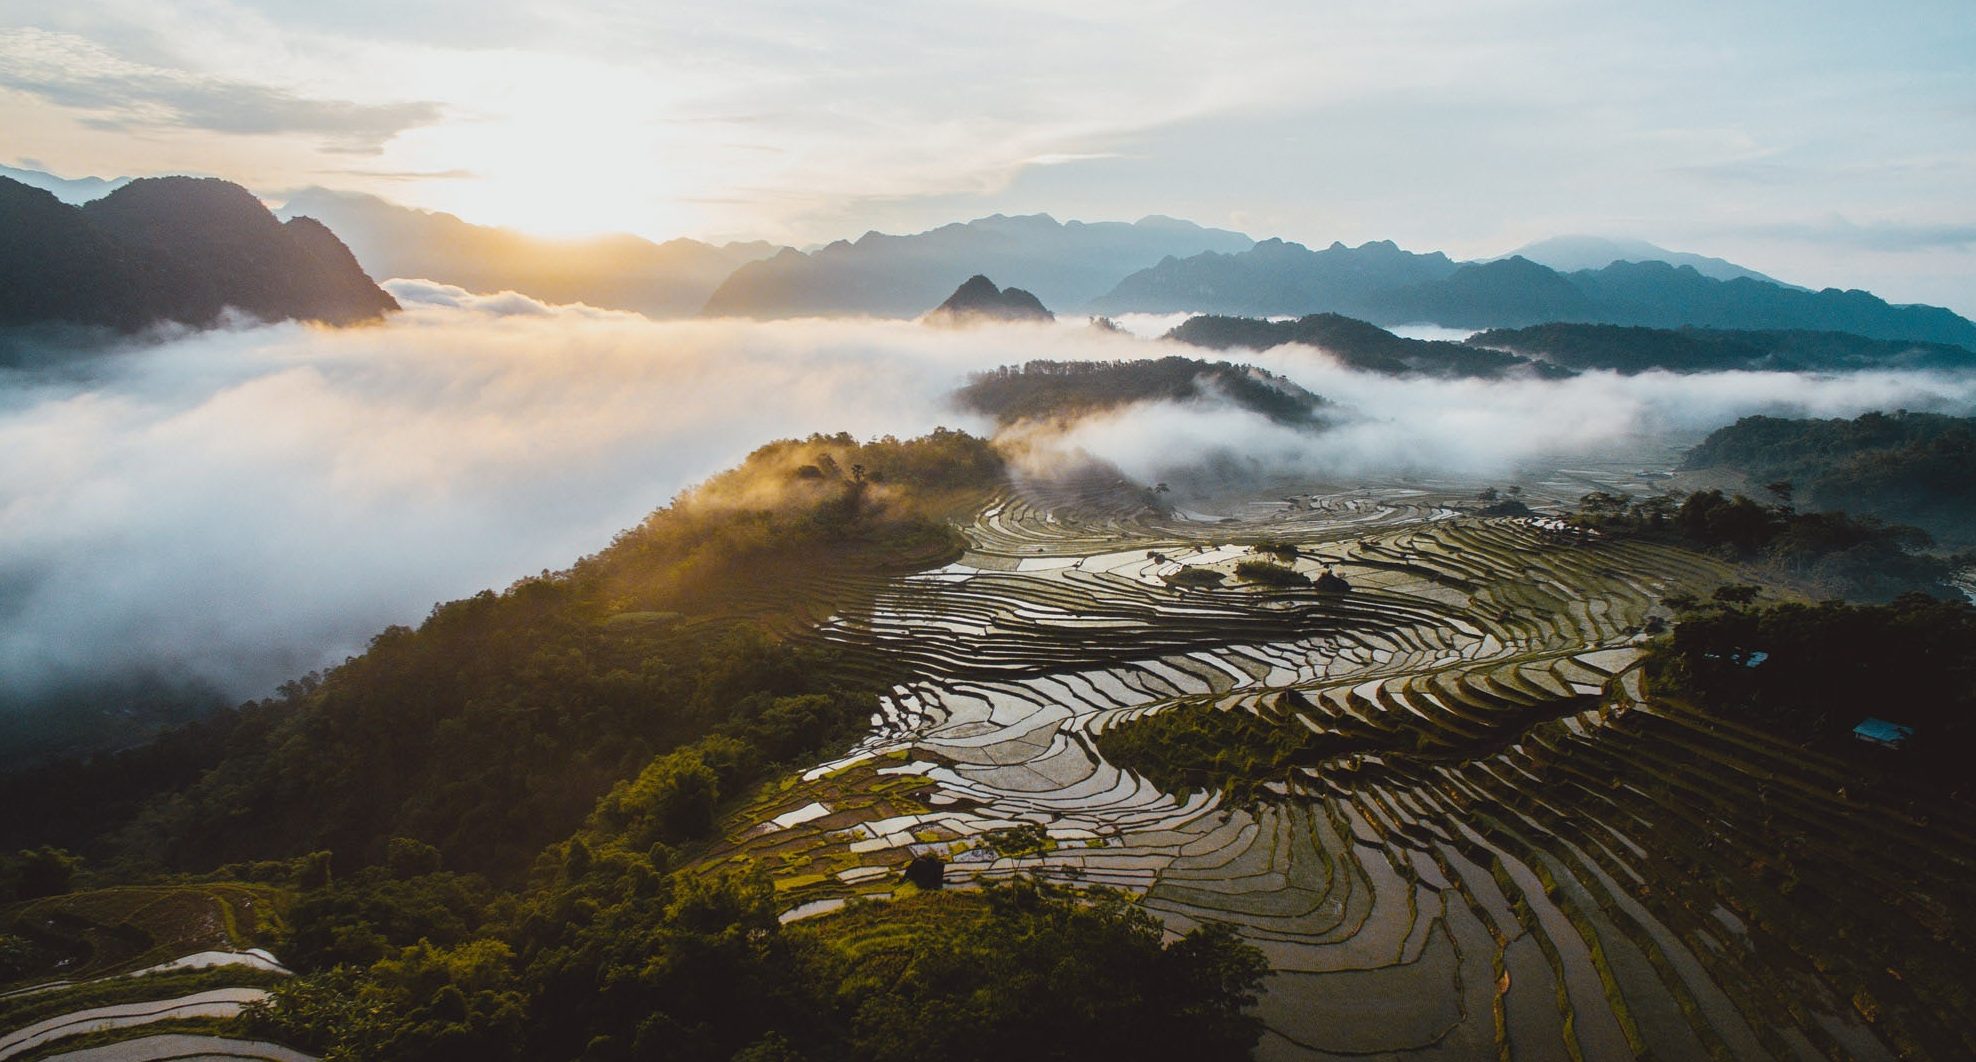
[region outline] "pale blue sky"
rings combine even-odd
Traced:
[[[1868,287],[1892,299],[1976,307],[1976,21],[1968,2],[1587,4],[1561,1],[901,3],[841,0],[667,4],[598,0],[546,4],[173,0],[0,1],[0,162],[36,162],[65,176],[197,171],[232,177],[266,192],[310,184],[360,189],[477,220],[545,231],[624,229],[652,236],[757,237],[807,244],[874,228],[900,232],[1001,210],[1105,220],[1159,212],[1317,244],[1382,238],[1479,257],[1559,232],[1622,235],[1734,259],[1799,284]]]

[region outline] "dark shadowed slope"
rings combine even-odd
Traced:
[[[220,180],[173,177],[137,180],[80,208],[67,206],[45,191],[0,178],[0,325],[70,324],[132,330],[163,321],[208,327],[229,307],[266,320],[298,319],[345,325],[377,318],[398,305],[369,278],[334,234],[318,222],[301,217],[282,224],[246,189]]]
[[[575,239],[538,238],[503,228],[476,225],[449,214],[406,208],[372,196],[313,188],[295,194],[282,209],[283,216],[306,215],[322,219],[341,235],[361,263],[376,277],[425,278],[479,292],[516,291],[552,303],[578,303],[669,318],[697,314],[710,294],[739,266],[773,255],[778,248],[763,241],[714,245],[684,238],[658,243],[624,234]]]
[[[742,267],[713,294],[704,310],[708,315],[765,318],[844,316],[916,317],[972,275],[987,274],[1035,294],[1044,304],[1062,309],[1079,309],[1130,274],[1172,256],[1245,249],[1252,243],[1247,236],[1154,216],[1133,223],[1057,221],[1047,215],[995,216],[904,237],[871,232],[855,241],[838,241],[808,254],[788,249],[773,258]]]
[[[965,324],[988,321],[1017,321],[1046,322],[1054,320],[1054,316],[1033,294],[1015,287],[1000,290],[987,276],[975,275],[965,282],[937,307],[928,313],[927,320],[932,323]]]
[[[1854,371],[1874,369],[1952,369],[1976,367],[1976,352],[1960,346],[1912,341],[1878,340],[1840,332],[1727,330],[1694,328],[1662,329],[1633,326],[1552,323],[1519,329],[1494,329],[1468,338],[1468,344],[1512,352],[1576,370],[1612,370],[1628,375],[1657,369],[1676,372],[1747,371]]]
[[[1444,278],[1458,267],[1442,253],[1413,254],[1385,240],[1350,249],[1339,242],[1315,252],[1300,244],[1270,238],[1241,253],[1206,253],[1189,258],[1172,258],[1127,277],[1112,292],[1096,300],[1092,307],[1106,313],[1187,311],[1250,316],[1291,315],[1328,311],[1366,318],[1376,312],[1379,300],[1390,291]]]
[[[1714,432],[1688,455],[1686,467],[1727,469],[1743,473],[1754,484],[1789,483],[1791,497],[1801,508],[1845,511],[1921,527],[1952,548],[1976,546],[1976,419],[1917,413],[1870,413],[1853,420],[1787,419],[1754,415]]]
[[[1570,375],[1567,371],[1536,363],[1515,354],[1452,342],[1419,340],[1400,337],[1369,323],[1334,314],[1315,314],[1293,321],[1273,321],[1250,318],[1203,316],[1193,318],[1172,329],[1167,338],[1214,350],[1242,349],[1263,350],[1290,342],[1324,349],[1350,368],[1392,376],[1497,377],[1524,368],[1542,375]]]

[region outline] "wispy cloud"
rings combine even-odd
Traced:
[[[1740,231],[1749,235],[1772,239],[1885,252],[1904,252],[1942,250],[1965,250],[1976,248],[1976,222],[1911,222],[1877,221],[1858,224],[1836,213],[1824,219],[1760,224],[1743,227]]]
[[[320,136],[323,149],[338,153],[377,154],[387,142],[405,130],[438,122],[444,113],[438,104],[424,100],[375,104],[306,97],[283,88],[131,62],[82,37],[31,29],[0,32],[0,86],[30,94],[58,106],[85,112],[84,125],[111,131],[172,127],[236,135],[309,134]]]
[[[435,180],[470,180],[480,176],[474,171],[460,168],[433,170],[389,170],[354,168],[317,171],[323,175],[334,176],[351,176],[397,182]]]

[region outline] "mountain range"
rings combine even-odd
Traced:
[[[1062,311],[1112,314],[1136,312],[1301,318],[1329,313],[1386,326],[1426,323],[1462,329],[1517,329],[1552,323],[1779,332],[1841,332],[1877,340],[1976,347],[1976,324],[1940,306],[1892,305],[1866,291],[1797,288],[1724,260],[1667,250],[1641,241],[1572,236],[1539,241],[1508,257],[1463,263],[1440,252],[1411,252],[1387,241],[1313,249],[1155,215],[1136,222],[1060,222],[1047,215],[992,216],[903,236],[872,232],[805,252],[760,241],[716,245],[683,238],[657,243],[626,234],[554,241],[396,205],[372,196],[310,188],[290,196],[280,215],[312,218],[329,226],[312,240],[332,258],[350,254],[370,276],[426,278],[484,293],[510,289],[553,303],[579,302],[662,317],[705,315],[767,319],[812,316],[917,317],[936,307],[970,277],[989,274]],[[211,321],[218,313],[211,292],[177,306],[159,288],[306,285],[309,272],[262,276],[267,258],[211,263],[233,279],[147,265],[99,243],[115,235],[83,230],[19,194],[31,184],[54,200],[91,200],[80,209],[109,219],[121,208],[102,206],[143,181],[62,178],[17,168],[8,209],[39,212],[40,224],[0,235],[6,254],[23,255],[37,238],[41,257],[13,264],[23,277],[6,295],[9,322],[46,318],[92,322]],[[371,310],[284,304],[263,294],[239,304],[254,314],[325,319]],[[89,292],[136,291],[126,306],[83,310]],[[239,189],[241,217],[251,195]],[[151,279],[126,281],[133,268]]]
[[[1424,323],[1460,328],[1516,328],[1551,322],[1738,329],[1839,331],[1884,340],[1906,340],[1976,347],[1976,324],[1942,307],[1893,305],[1865,291],[1811,291],[1745,276],[1723,281],[1703,274],[1693,264],[1615,261],[1601,268],[1563,273],[1523,257],[1457,264],[1440,254],[1414,254],[1384,242],[1314,251],[1298,244],[1269,239],[1242,253],[1173,258],[1130,276],[1092,305],[1101,312],[1206,312],[1223,315],[1284,316],[1337,313],[1389,326]]]
[[[0,165],[0,176],[49,192],[64,203],[78,205],[99,198],[131,182],[130,176],[108,179],[92,176],[77,178],[64,178],[42,171]]]
[[[1793,287],[1755,270],[1720,258],[1669,250],[1643,240],[1610,238],[1587,235],[1564,235],[1536,241],[1499,257],[1522,257],[1560,272],[1602,268],[1615,262],[1664,262],[1677,266],[1692,266],[1705,277],[1720,280],[1744,278]]]
[[[282,223],[245,188],[215,178],[166,177],[135,180],[79,207],[61,202],[52,192],[0,177],[0,326],[79,325],[131,331],[164,321],[205,328],[218,322],[228,308],[270,321],[296,319],[344,325],[374,319],[398,307],[394,299],[376,286],[332,231],[316,220],[298,216]]]
[[[788,248],[770,258],[743,266],[714,292],[704,309],[708,315],[761,318],[813,316],[916,317],[937,304],[970,276],[983,273],[1035,294],[1045,305],[1077,310],[1111,289],[1119,278],[1172,256],[1244,250],[1253,244],[1248,236],[1155,215],[1133,223],[1058,221],[1044,214],[1011,217],[1000,214],[905,237],[869,232],[854,242],[841,240],[807,253]]]
[[[552,303],[579,303],[661,317],[691,316],[699,312],[715,289],[740,266],[776,253],[777,246],[761,241],[716,245],[684,238],[658,243],[625,233],[574,239],[541,238],[502,228],[471,224],[453,215],[403,207],[374,196],[312,188],[292,194],[278,213],[314,217],[334,228],[373,277],[425,278],[483,293],[512,290]]]
[[[1976,369],[1976,351],[1950,344],[1881,340],[1832,331],[1761,331],[1688,328],[1668,329],[1608,325],[1553,323],[1518,329],[1488,330],[1469,337],[1465,344],[1509,352],[1572,370],[1609,370],[1628,375],[1655,369],[1680,373],[1729,371],[1842,372],[1875,369]]]

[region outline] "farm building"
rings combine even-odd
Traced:
[[[1854,736],[1863,741],[1889,748],[1899,748],[1915,732],[1913,727],[1869,717],[1856,726],[1853,731]]]

